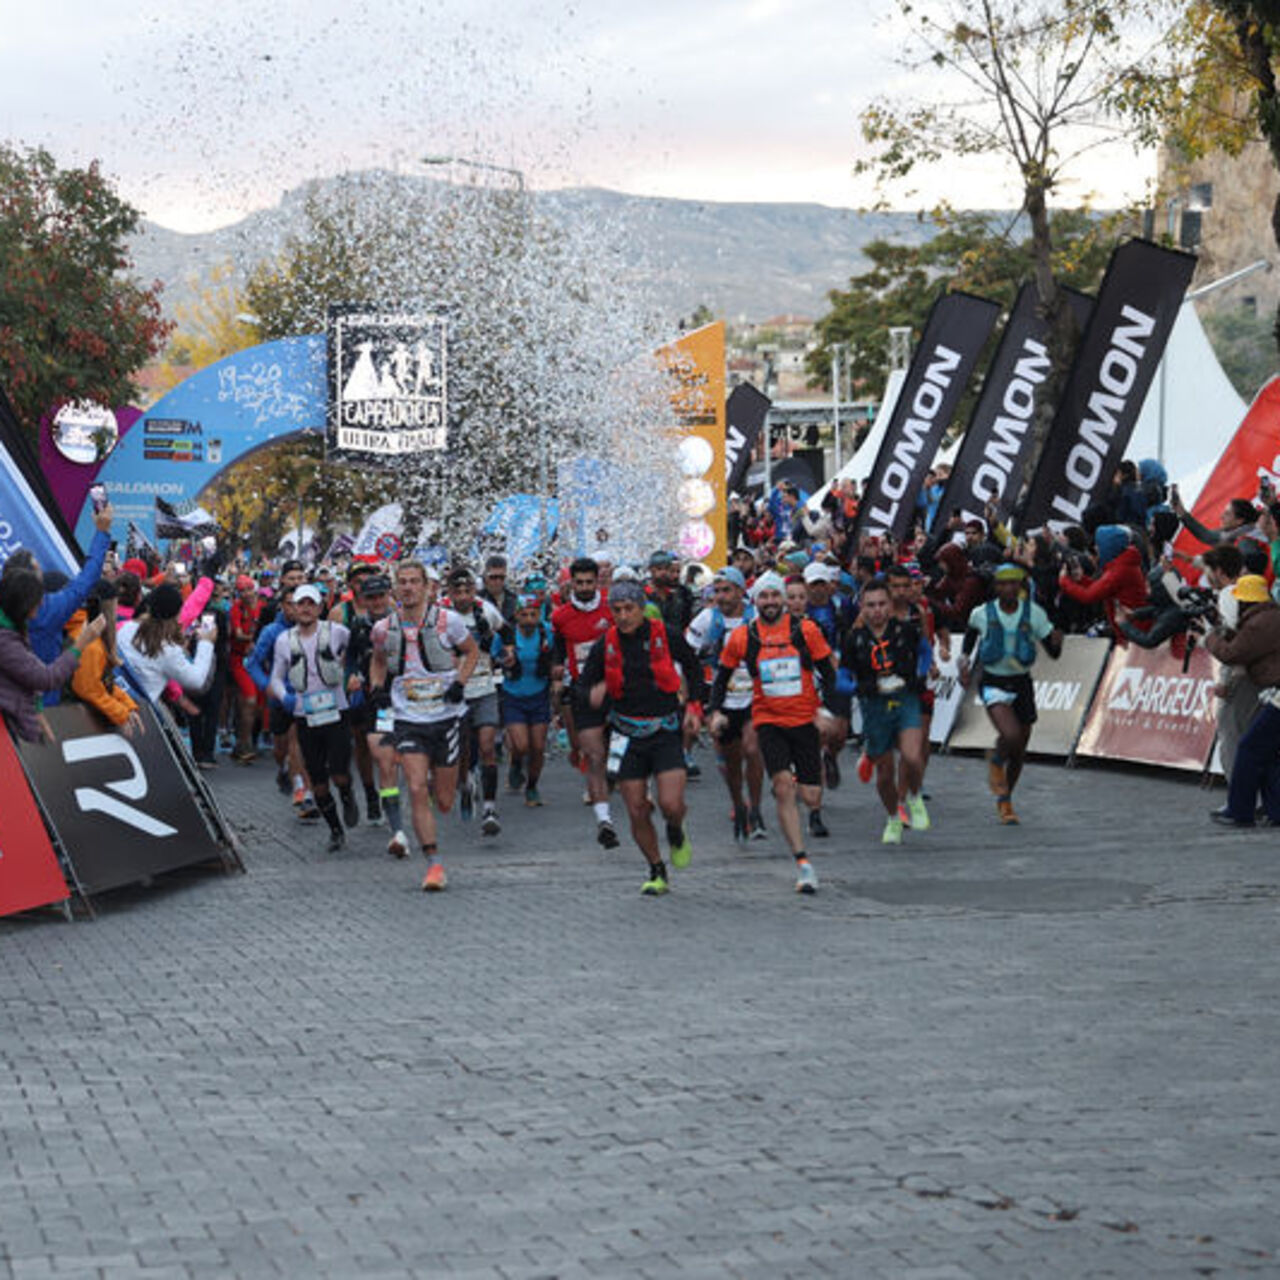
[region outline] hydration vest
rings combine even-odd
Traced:
[[[993,664],[1007,657],[1006,632],[1001,622],[997,603],[989,600],[986,605],[986,630],[980,649],[980,657],[984,667]],[[1031,601],[1027,596],[1023,601],[1014,639],[1013,658],[1024,666],[1029,667],[1034,662],[1036,654],[1035,643],[1030,627]]]
[[[456,664],[452,652],[444,644],[442,638],[447,628],[446,614],[443,610],[434,607],[434,618],[430,612],[417,630],[419,656],[425,669],[430,672],[441,672],[454,669]],[[389,617],[386,641],[386,656],[389,672],[394,677],[404,675],[406,660],[404,630],[399,614],[393,612]]]
[[[753,679],[759,679],[759,657],[763,644],[758,628],[758,619],[753,619],[747,623],[747,638],[744,662]],[[790,624],[789,644],[797,651],[803,669],[812,672],[814,663],[800,620],[789,614]]]
[[[648,638],[645,646],[655,684],[660,691],[674,694],[680,689],[681,679],[672,659],[665,625],[660,620],[649,618],[647,622]],[[610,697],[616,701],[622,696],[624,683],[623,654],[617,626],[611,626],[606,634],[605,641],[604,661],[606,685]]]
[[[539,638],[539,649],[535,663],[534,676],[539,679],[548,679],[552,668],[553,653],[551,628],[547,622],[539,622],[536,633]],[[520,680],[524,673],[516,638],[526,639],[517,627],[513,638],[514,664],[510,669],[507,678],[512,682]]]
[[[332,688],[342,686],[344,672],[343,665],[332,652],[332,624],[326,620],[319,623],[317,629],[316,665],[322,685]],[[290,651],[289,682],[294,691],[303,692],[307,687],[307,670],[306,657],[297,627],[292,627],[289,632]]]
[[[699,652],[699,656],[712,664],[718,660],[728,633],[727,622],[721,610],[714,605],[709,607],[711,618],[711,626]],[[744,606],[744,625],[749,625],[755,616],[754,606],[748,601]]]
[[[860,694],[866,696],[878,692],[878,681],[882,676],[897,675],[908,690],[917,691],[924,685],[919,668],[921,630],[919,622],[891,618],[881,639],[877,640],[866,626],[851,629],[846,642],[849,647],[847,661],[855,673]]]

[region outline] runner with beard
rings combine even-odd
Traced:
[[[428,865],[422,889],[432,893],[447,888],[447,875],[438,855],[438,836],[433,806],[443,815],[451,809],[456,791],[461,738],[459,720],[465,709],[465,686],[480,653],[462,618],[437,604],[438,576],[419,562],[410,560],[397,565],[396,580],[399,608],[373,626],[370,677],[375,712],[389,708],[393,717],[391,742],[409,788],[413,826]],[[394,838],[388,852],[403,857]]]
[[[377,580],[381,590],[381,607],[374,620],[385,616],[390,608],[390,581],[371,564],[359,563],[348,572],[349,596],[340,600],[330,611],[329,620],[347,627],[351,634],[348,652],[348,666],[354,675],[348,682],[349,707],[346,718],[353,736],[353,760],[365,791],[367,819],[370,824],[377,824],[382,819],[379,789],[374,776],[374,762],[370,744],[370,731],[373,727],[373,719],[367,698],[367,680],[369,653],[370,599],[378,599],[378,592],[368,595],[368,582]],[[358,669],[354,654],[360,649]]]
[[[697,659],[681,634],[668,632],[664,622],[646,616],[644,589],[637,583],[616,583],[608,596],[613,623],[590,650],[580,676],[591,707],[607,717],[613,731],[610,752],[635,839],[650,867],[641,891],[647,896],[667,894],[670,880],[652,818],[653,803],[649,798],[649,778],[653,779],[656,804],[664,817],[672,867],[679,869],[689,866],[693,852],[684,826],[686,773],[682,731],[700,723],[705,686]],[[680,692],[683,679],[690,698],[681,715]]]
[[[874,768],[878,791],[887,814],[882,843],[901,844],[904,821],[900,811],[905,806],[912,830],[927,830],[931,822],[919,790],[923,764],[921,693],[931,661],[931,650],[918,621],[896,615],[887,582],[875,578],[863,588],[859,626],[851,627],[845,642],[841,667],[851,675],[861,708],[866,753]]]
[[[1032,602],[1025,589],[1026,571],[1020,564],[1004,563],[994,573],[995,599],[973,608],[964,638],[960,666],[961,685],[968,688],[975,649],[982,668],[980,695],[998,738],[988,764],[988,783],[995,796],[998,816],[1004,825],[1016,825],[1019,820],[1010,799],[1020,775],[1037,713],[1030,669],[1035,660],[1037,639],[1054,660],[1061,655],[1063,640],[1062,630],[1054,627],[1041,605]]]
[[[449,574],[449,607],[463,620],[477,644],[479,651],[476,666],[466,685],[462,751],[460,767],[460,803],[463,818],[469,818],[472,810],[472,796],[470,788],[471,751],[474,744],[478,758],[483,807],[482,834],[489,838],[500,833],[501,827],[496,808],[498,773],[496,746],[500,720],[498,688],[501,678],[496,674],[491,649],[495,635],[501,640],[504,653],[510,650],[510,630],[501,612],[490,602],[477,597],[475,579],[470,570],[462,566]]]
[[[356,610],[352,612],[351,635],[348,650],[348,693],[353,704],[352,716],[363,734],[365,745],[376,779],[372,793],[367,796],[369,822],[375,823],[385,816],[396,856],[407,857],[408,845],[402,826],[399,785],[399,771],[394,748],[387,741],[394,728],[388,707],[381,714],[375,709],[370,681],[370,667],[373,654],[372,632],[375,625],[391,614],[393,607],[390,579],[379,572],[359,578]]]
[[[819,880],[804,848],[796,792],[811,809],[820,805],[822,774],[820,734],[814,717],[830,717],[830,710],[820,707],[818,677],[822,682],[822,697],[829,699],[835,691],[835,671],[830,646],[813,622],[792,616],[784,606],[784,580],[772,571],[758,577],[753,592],[757,618],[732,633],[722,652],[709,702],[712,734],[722,732],[728,723],[723,708],[733,671],[744,665],[753,679],[752,715],[765,768],[771,778],[780,825],[797,866],[796,892],[808,894],[816,892]]]
[[[722,706],[726,723],[716,739],[720,769],[731,798],[735,841],[744,841],[751,837],[763,839],[766,834],[760,811],[764,767],[751,717],[752,677],[741,666],[732,673]],[[706,666],[715,669],[728,636],[755,617],[754,607],[745,599],[745,582],[739,570],[730,566],[717,572],[713,580],[714,603],[697,614],[686,632],[686,640]],[[746,796],[742,793],[745,776]]]
[[[580,558],[571,563],[569,597],[553,611],[551,618],[554,635],[552,681],[565,683],[563,711],[571,743],[571,759],[584,761],[588,795],[597,823],[597,840],[604,849],[616,849],[620,843],[610,814],[606,773],[606,721],[602,710],[591,706],[581,680],[582,668],[593,646],[613,624],[613,617],[598,588],[599,573],[595,560]]]

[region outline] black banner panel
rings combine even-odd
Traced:
[[[752,385],[743,382],[733,389],[726,402],[726,493],[742,492],[756,444],[764,425],[772,401]]]

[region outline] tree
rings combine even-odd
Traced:
[[[1276,373],[1276,347],[1271,319],[1241,310],[1224,310],[1207,313],[1203,319],[1204,326],[1223,369],[1237,391],[1247,402],[1251,401],[1265,382]]]
[[[162,360],[156,385],[157,393],[163,394],[194,373],[252,344],[255,340],[255,330],[246,318],[246,304],[235,281],[235,269],[230,261],[211,270],[206,281],[199,285],[195,302],[179,305],[176,309],[176,322]]]
[[[95,163],[84,169],[59,169],[51,153],[37,147],[23,150],[0,144],[0,374],[21,418],[32,432],[45,414],[67,401],[92,400],[111,406],[127,403],[134,393],[130,377],[161,351],[170,327],[161,314],[159,282],[144,287],[128,275],[133,263],[124,244],[139,222],[139,213],[118,197]]]

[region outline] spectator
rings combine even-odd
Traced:
[[[1194,517],[1184,506],[1175,487],[1171,501],[1172,508],[1188,531],[1200,541],[1210,546],[1239,542],[1243,538],[1260,540],[1257,528],[1257,513],[1252,503],[1246,498],[1232,498],[1221,513],[1219,529],[1210,529]]]
[[[117,595],[115,585],[104,577],[91,591],[86,601],[86,621],[91,622],[100,617],[104,620],[103,632],[83,647],[80,662],[71,681],[72,691],[80,701],[94,708],[112,725],[122,728],[129,736],[142,729],[136,702],[116,679],[116,671],[122,666],[117,647],[116,616]]]
[[[42,577],[37,572],[17,568],[0,576],[0,714],[13,733],[28,741],[52,740],[52,732],[40,713],[42,696],[61,688],[71,676],[79,662],[83,648],[104,631],[105,621],[101,616],[81,627],[72,644],[51,663],[46,663],[34,651],[29,639],[30,628],[41,615],[45,595]]]
[[[157,700],[170,680],[174,681],[187,693],[197,693],[204,687],[212,672],[216,626],[203,626],[199,632],[195,660],[189,658],[182,643],[183,626],[179,616],[183,602],[179,587],[166,583],[153,590],[147,600],[147,612],[141,621],[133,621],[121,627],[119,637],[120,651],[138,693],[153,702]]]
[[[1140,609],[1147,603],[1148,589],[1140,552],[1133,542],[1128,529],[1118,525],[1102,525],[1096,531],[1095,542],[1098,552],[1098,577],[1086,577],[1079,562],[1071,562],[1060,577],[1059,588],[1063,595],[1081,604],[1102,605],[1112,631],[1118,633],[1116,625],[1117,604],[1127,610]]]
[[[939,549],[936,559],[943,571],[942,575],[925,590],[938,626],[950,632],[964,633],[973,609],[985,599],[986,593],[982,580],[974,569],[964,551],[955,543],[947,543]]]

